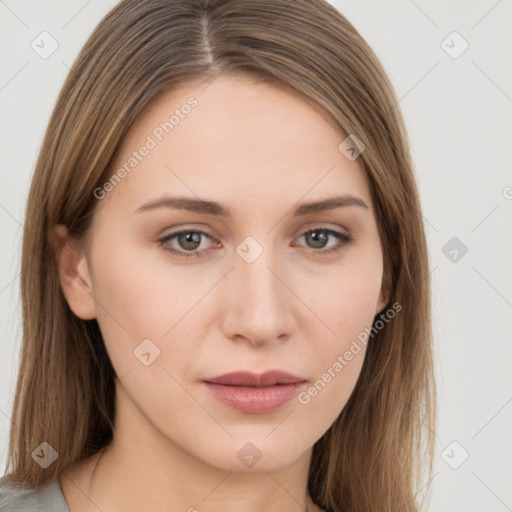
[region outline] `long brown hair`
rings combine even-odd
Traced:
[[[64,224],[76,238],[86,234],[98,201],[93,192],[112,176],[112,162],[127,131],[155,95],[182,84],[203,81],[205,85],[221,73],[251,76],[294,91],[316,106],[346,134],[355,134],[365,147],[359,161],[369,181],[384,257],[384,275],[390,291],[389,304],[399,304],[402,310],[369,339],[362,371],[351,397],[335,422],[314,446],[307,488],[316,504],[333,511],[418,512],[416,497],[425,466],[432,476],[436,394],[434,381],[427,246],[406,131],[394,90],[373,51],[345,17],[324,0],[124,0],[111,10],[92,33],[69,72],[51,117],[36,165],[28,198],[22,254],[21,285],[23,320],[23,345],[13,410],[6,472],[16,483],[35,488],[56,478],[69,465],[94,454],[111,442],[115,420],[115,373],[105,349],[96,320],[82,321],[71,312],[60,287],[50,232],[56,224]],[[58,453],[56,461],[44,470],[30,455],[44,441]]]

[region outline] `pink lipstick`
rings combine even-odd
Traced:
[[[209,378],[202,381],[206,388],[220,401],[242,412],[251,413],[267,413],[275,411],[291,400],[307,382],[304,378],[279,370],[271,370],[259,375],[242,371],[225,374],[218,377]]]

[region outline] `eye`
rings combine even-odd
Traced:
[[[201,240],[202,237],[211,238],[208,234],[202,231],[188,230],[184,230],[167,235],[159,240],[160,245],[167,251],[179,256],[188,257],[202,257],[204,252],[204,248],[200,252]],[[176,239],[176,242],[185,250],[180,250],[168,245],[169,241]]]
[[[164,250],[181,257],[203,257],[210,250],[201,246],[204,238],[212,239],[206,232],[195,230],[182,230],[168,235],[158,240],[159,244]],[[298,239],[304,238],[313,250],[312,253],[316,256],[320,256],[337,252],[341,250],[354,240],[349,234],[326,228],[320,228],[311,229],[303,233]],[[334,238],[335,244],[329,247],[328,241]],[[175,239],[174,243],[179,245],[179,249],[171,243]]]
[[[353,240],[352,236],[347,233],[340,232],[331,229],[318,227],[320,228],[314,228],[307,231],[301,235],[298,240],[302,238],[308,241],[313,249],[323,249],[319,250],[313,251],[313,255],[318,256],[337,252],[341,250],[346,246],[350,244]],[[327,246],[330,237],[335,239],[334,244],[327,249],[323,248]]]

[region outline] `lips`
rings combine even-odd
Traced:
[[[234,386],[261,387],[268,387],[281,384],[295,384],[305,382],[306,379],[300,377],[284,371],[278,370],[271,370],[261,374],[255,374],[247,372],[234,372],[225,374],[218,377],[205,379],[204,382]]]
[[[277,410],[295,397],[300,390],[305,385],[306,380],[298,376],[279,370],[271,370],[259,375],[246,372],[236,372],[225,374],[221,376],[207,379],[202,381],[202,385],[206,388],[211,395],[224,404],[245,413],[270,413]]]

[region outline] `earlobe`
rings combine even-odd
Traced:
[[[91,278],[85,253],[80,243],[69,235],[67,228],[63,225],[56,225],[53,230],[51,236],[58,270],[59,280],[63,293],[70,308],[77,317],[86,320],[96,318],[96,306]]]

